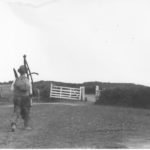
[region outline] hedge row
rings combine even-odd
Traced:
[[[101,92],[101,96],[100,97],[96,103],[97,104],[101,104],[121,106],[137,107],[146,108],[150,108],[150,88],[148,87],[134,86],[136,87],[124,88],[119,88],[107,89]]]
[[[34,89],[39,89],[40,91],[40,97],[43,98],[48,98],[50,93],[50,82],[48,81],[38,81],[40,82],[36,82],[34,86],[36,88]]]

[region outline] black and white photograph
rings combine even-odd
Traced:
[[[0,142],[0,149],[150,149],[150,0],[0,0],[0,48],[1,52],[0,59]]]

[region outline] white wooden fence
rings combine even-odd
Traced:
[[[50,87],[51,85],[50,90],[50,97],[63,99],[78,100],[84,100],[85,96],[85,92],[84,87],[77,88],[67,87],[62,86],[58,86],[51,84]]]

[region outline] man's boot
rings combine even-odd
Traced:
[[[28,118],[27,117],[24,121],[24,129],[27,130],[31,130],[32,129],[29,124],[30,119]]]

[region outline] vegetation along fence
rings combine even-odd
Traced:
[[[5,98],[4,97],[7,98],[11,96],[12,94],[11,88],[11,84],[0,84],[0,98],[3,98],[1,97]]]

